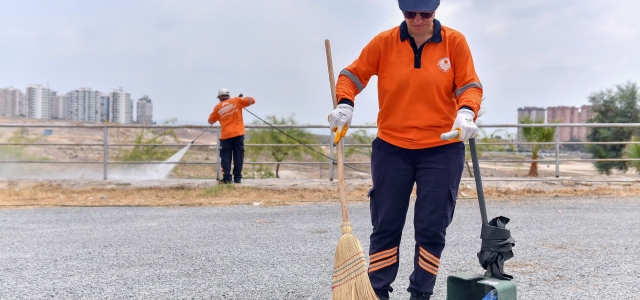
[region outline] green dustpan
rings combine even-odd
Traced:
[[[473,272],[465,272],[448,276],[447,281],[447,300],[481,300],[492,290],[496,290],[497,300],[517,300],[516,286],[514,282],[510,280],[505,280],[494,278],[490,272],[485,272],[484,275]],[[475,139],[471,138],[469,142],[473,165],[477,191],[483,226],[483,231],[489,224],[487,217],[478,159]]]

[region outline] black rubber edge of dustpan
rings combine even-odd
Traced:
[[[513,279],[512,276],[504,273],[504,261],[513,257],[512,247],[515,246],[515,242],[511,235],[510,231],[505,228],[510,219],[502,216],[493,219],[488,221],[483,189],[479,165],[475,137],[469,140],[470,153],[472,157],[473,169],[481,215],[483,223],[481,233],[482,244],[481,249],[477,256],[482,267],[489,272],[491,276],[498,279],[509,280]]]

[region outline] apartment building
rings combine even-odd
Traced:
[[[100,92],[92,90],[91,88],[80,88],[78,89],[67,93],[66,99],[67,103],[66,119],[77,121],[100,122],[101,118],[104,113],[101,112],[100,98],[101,96]]]
[[[109,117],[110,115],[110,108],[109,110],[110,104],[110,99],[111,99],[110,95],[106,94],[101,94],[100,97],[100,113],[101,111],[100,120],[102,122],[107,122],[111,119]]]
[[[587,123],[587,120],[593,117],[591,107],[588,105],[584,105],[579,108],[577,107],[560,106],[547,108],[547,123]],[[559,137],[560,141],[567,141],[574,140],[585,141],[586,139],[588,128],[582,127],[561,127],[559,131]]]
[[[16,117],[20,116],[25,117],[27,113],[24,97],[24,95],[21,90],[11,87],[0,89],[0,116],[11,116]]]
[[[535,123],[545,123],[545,116],[546,112],[545,108],[537,107],[525,107],[523,108],[518,108],[518,124],[520,124],[527,118]],[[518,128],[517,133],[517,140],[523,140],[522,128]]]
[[[123,124],[127,124],[132,123],[133,119],[133,101],[131,98],[130,94],[125,92],[121,89],[115,89],[110,93],[109,110],[109,121],[113,123]]]
[[[136,122],[139,124],[153,124],[153,105],[151,99],[146,95],[138,100],[136,110],[137,115]]]
[[[48,88],[42,86],[38,84],[33,84],[26,88],[25,96],[27,109],[27,117],[37,119],[51,119],[51,113],[52,91]]]
[[[66,113],[67,109],[66,96],[60,96],[56,95],[55,97],[52,97],[51,114],[51,118],[54,119],[64,119],[68,118]]]

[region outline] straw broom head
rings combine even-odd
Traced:
[[[378,299],[373,290],[368,277],[366,261],[362,247],[356,236],[352,234],[351,222],[345,222],[342,226],[342,235],[338,243],[335,255],[332,288],[332,300],[376,300]]]

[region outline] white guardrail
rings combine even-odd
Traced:
[[[64,124],[0,124],[0,128],[44,128],[103,129],[103,143],[0,143],[0,146],[92,146],[103,147],[103,159],[99,161],[13,160],[0,160],[0,164],[102,164],[104,171],[104,179],[108,180],[108,166],[122,164],[180,164],[185,165],[190,164],[201,165],[216,164],[216,177],[220,180],[220,156],[216,155],[216,162],[175,162],[153,161],[108,161],[109,147],[136,146],[185,146],[185,144],[146,144],[124,143],[109,143],[109,130],[122,128],[145,129],[197,129],[204,130],[209,128],[215,131],[218,141],[220,136],[220,126],[180,125],[148,125],[84,124],[80,125]],[[627,158],[593,159],[584,158],[578,159],[560,159],[560,145],[579,145],[596,144],[609,145],[640,144],[640,142],[627,141],[611,142],[578,142],[560,141],[560,128],[567,127],[583,127],[592,128],[596,127],[619,128],[625,127],[640,128],[640,123],[582,123],[568,124],[557,123],[555,124],[485,124],[477,125],[481,128],[509,128],[532,127],[556,127],[555,141],[542,143],[513,141],[477,142],[477,145],[501,145],[505,146],[526,145],[553,145],[555,152],[555,176],[560,177],[560,163],[572,161],[636,161],[640,159]],[[326,158],[325,162],[294,161],[272,162],[245,162],[245,164],[299,164],[303,165],[316,164],[328,164],[330,169],[329,174],[329,180],[333,180],[334,154],[334,148],[332,144],[308,144],[312,147],[328,147],[330,151],[329,155],[332,159]],[[290,128],[307,129],[325,129],[331,133],[331,141],[334,133],[329,131],[329,126],[323,125],[273,125],[280,129]],[[492,159],[479,161],[482,162],[527,163],[534,161],[546,162],[540,159],[535,160],[531,159],[510,160]],[[295,143],[290,144],[245,144],[245,147],[261,146],[278,147],[300,147],[305,145]],[[349,129],[376,129],[376,125],[353,125]],[[269,129],[273,127],[265,125],[246,125],[245,127],[251,129]],[[370,147],[370,144],[345,144],[344,147]],[[370,161],[345,162],[345,165],[370,164]],[[219,154],[218,143],[214,144],[198,144],[198,146],[205,146],[214,147]]]

